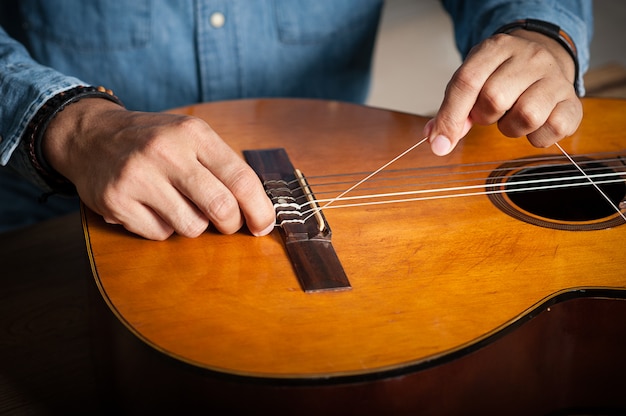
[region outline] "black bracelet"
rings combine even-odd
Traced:
[[[523,19],[507,24],[499,28],[495,33],[503,33],[507,34],[515,30],[520,29],[541,33],[555,40],[564,47],[573,59],[575,66],[575,75],[574,86],[578,94],[579,87],[579,66],[577,50],[576,46],[570,36],[557,25],[537,19]]]
[[[30,161],[34,168],[54,193],[75,195],[76,191],[73,184],[49,165],[43,155],[42,148],[42,140],[47,127],[56,115],[69,105],[78,101],[84,98],[104,98],[117,104],[123,106],[122,102],[114,95],[112,91],[100,86],[99,87],[87,86],[79,86],[60,93],[45,102],[35,115],[25,130],[23,137],[25,138]]]

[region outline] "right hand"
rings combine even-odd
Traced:
[[[494,35],[473,48],[469,55],[453,76],[446,89],[444,99],[436,116],[424,127],[424,135],[429,137],[433,154],[447,155],[467,133],[474,123],[482,125],[497,123],[499,130],[507,137],[527,136],[531,144],[537,147],[547,147],[574,133],[582,120],[583,113],[582,104],[574,88],[575,62],[563,46],[550,37],[536,32],[517,30],[509,34]]]
[[[258,236],[267,234],[274,228],[275,216],[273,207],[254,171],[201,119],[181,115],[129,111],[104,99],[85,99],[70,105],[56,116],[49,125],[43,139],[44,155],[51,166],[74,184],[83,203],[102,216],[109,223],[120,224],[130,231],[148,239],[164,240],[174,233],[189,237],[198,237],[211,223],[222,233],[229,234],[238,231],[245,222],[251,233]]]

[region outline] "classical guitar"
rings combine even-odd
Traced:
[[[164,242],[146,241],[107,223],[84,207],[84,230],[95,283],[94,315],[107,398],[122,410],[175,409],[269,412],[273,414],[530,414],[597,409],[626,410],[626,224],[626,101],[602,99],[584,99],[585,119],[576,134],[560,142],[585,175],[555,148],[536,149],[524,139],[503,138],[495,127],[475,127],[450,156],[434,157],[426,146],[419,147],[338,200],[332,199],[419,140],[425,117],[337,102],[269,99],[212,103],[173,110],[206,119],[214,129],[256,169],[277,208],[277,229],[267,237],[254,238],[244,229],[234,235],[222,235],[211,229],[195,240],[175,236]]]

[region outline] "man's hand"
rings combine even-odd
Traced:
[[[450,153],[461,138],[466,135],[473,123],[484,125],[496,123],[503,134],[509,137],[520,137],[525,135],[534,146],[547,147],[574,133],[582,120],[582,105],[574,90],[575,65],[569,53],[556,41],[539,33],[522,30],[517,30],[508,35],[500,34],[487,39],[473,49],[448,84],[442,104],[435,118],[429,121],[424,130],[424,135],[429,137],[432,151],[439,156]]]
[[[174,232],[189,237],[197,237],[212,223],[220,232],[228,234],[238,231],[245,221],[253,235],[265,235],[273,229],[275,220],[273,207],[255,173],[204,121],[192,117],[161,113],[149,113],[128,111],[104,99],[85,99],[69,106],[55,117],[46,131],[43,143],[44,155],[54,168],[74,183],[83,202],[110,223],[120,224],[130,231],[149,239],[160,240],[166,239]]]

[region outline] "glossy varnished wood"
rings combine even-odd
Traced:
[[[290,378],[318,378],[383,371],[414,364],[463,348],[515,321],[529,309],[560,291],[583,287],[625,287],[626,227],[594,232],[566,232],[528,225],[501,213],[484,196],[457,200],[435,201],[370,208],[331,210],[325,213],[333,230],[333,243],[354,289],[349,292],[310,294],[301,292],[277,233],[257,239],[244,232],[227,237],[211,231],[196,239],[175,238],[157,243],[134,237],[90,214],[86,218],[94,271],[104,296],[120,319],[141,339],[172,357],[212,370],[255,377]],[[425,118],[334,102],[259,100],[202,105],[178,110],[208,120],[227,142],[237,150],[285,146],[293,164],[308,175],[373,170],[418,140]],[[504,139],[494,128],[475,128],[452,155],[441,160],[424,147],[398,162],[395,168],[501,160],[555,152],[551,149],[541,150],[530,147],[525,140]],[[618,101],[587,100],[584,109],[595,116],[586,118],[577,134],[562,143],[573,154],[623,149],[626,103]]]
[[[619,414],[616,410],[625,409],[622,376],[626,371],[626,327],[626,302],[619,300],[580,298],[556,304],[533,319],[480,349],[447,362],[401,376],[366,382],[312,386],[282,385],[278,383],[250,383],[248,379],[234,380],[187,366],[148,346],[129,332],[112,314],[99,295],[88,304],[86,291],[96,285],[90,285],[79,217],[72,215],[0,236],[0,247],[4,269],[0,283],[0,413],[15,415],[86,414],[137,414],[172,412],[232,414],[240,410],[278,414],[545,414],[566,409],[571,414]],[[106,375],[96,387],[94,366]],[[88,314],[101,318],[90,326]],[[95,346],[95,362],[91,361]]]
[[[153,390],[174,389],[187,400],[212,402],[219,407],[240,395],[262,400],[271,410],[282,393],[291,396],[287,410],[309,401],[307,388],[283,391],[284,385],[315,384],[314,396],[374,410],[373,398],[386,391],[399,410],[410,411],[427,402],[412,389],[426,392],[443,387],[446,371],[459,371],[451,362],[471,368],[466,376],[486,380],[487,374],[477,375],[490,358],[483,354],[478,362],[467,361],[477,350],[483,351],[559,299],[598,296],[622,299],[626,283],[625,226],[600,231],[568,232],[534,226],[503,214],[484,196],[468,198],[328,211],[324,212],[333,231],[333,244],[352,285],[351,291],[308,294],[301,290],[277,231],[264,238],[254,238],[244,230],[228,237],[210,230],[196,240],[176,236],[164,242],[145,241],[107,223],[86,209],[84,216],[87,242],[96,283],[106,307],[100,317],[113,317],[108,357],[119,370],[110,374],[124,400],[133,403],[131,391],[147,393],[137,383],[155,384]],[[187,107],[175,111],[203,118],[236,150],[285,147],[293,164],[308,176],[373,170],[418,141],[425,118],[342,103],[305,100],[246,100]],[[424,146],[398,162],[393,168],[448,165],[456,169],[467,164],[555,153],[555,149],[534,149],[523,139],[506,139],[493,127],[475,127],[452,156],[437,158]],[[572,155],[625,149],[626,101],[589,99],[584,102],[586,117],[577,134],[561,143]],[[545,342],[546,353],[539,348],[550,329],[543,328],[529,336],[537,357],[564,371],[570,361],[554,361],[569,343]],[[510,363],[494,381],[536,384],[544,370],[525,372]],[[512,359],[531,366],[530,356],[506,354],[515,344],[505,344],[496,361]],[[623,405],[606,387],[604,399],[597,394],[584,403]],[[564,396],[552,404],[569,405],[565,398],[575,398],[579,390],[565,386],[550,393]],[[534,396],[543,406],[531,401],[519,409],[549,411],[550,397]],[[606,335],[605,341],[624,345],[623,328]],[[168,376],[160,380],[157,373],[145,379],[141,372],[158,369]],[[561,329],[569,323],[558,317],[547,326]],[[570,338],[574,344],[590,342],[585,335]],[[438,372],[431,386],[425,371]],[[338,391],[354,392],[349,400]],[[237,380],[232,384],[218,382],[223,378]],[[625,368],[623,357],[614,368]],[[543,380],[554,388],[557,380]],[[329,407],[315,401],[318,410]]]
[[[110,413],[143,414],[178,413],[195,414],[350,415],[521,415],[612,415],[626,413],[623,375],[626,371],[626,359],[623,352],[626,348],[626,300],[597,297],[577,297],[553,305],[518,327],[514,327],[477,349],[422,368],[376,379],[334,381],[324,379],[314,383],[234,377],[190,366],[151,347],[128,331],[112,314],[104,302],[95,302],[93,306],[102,308],[97,314],[102,318],[94,335],[101,341],[95,344],[101,352],[97,361],[104,377],[100,393]]]

